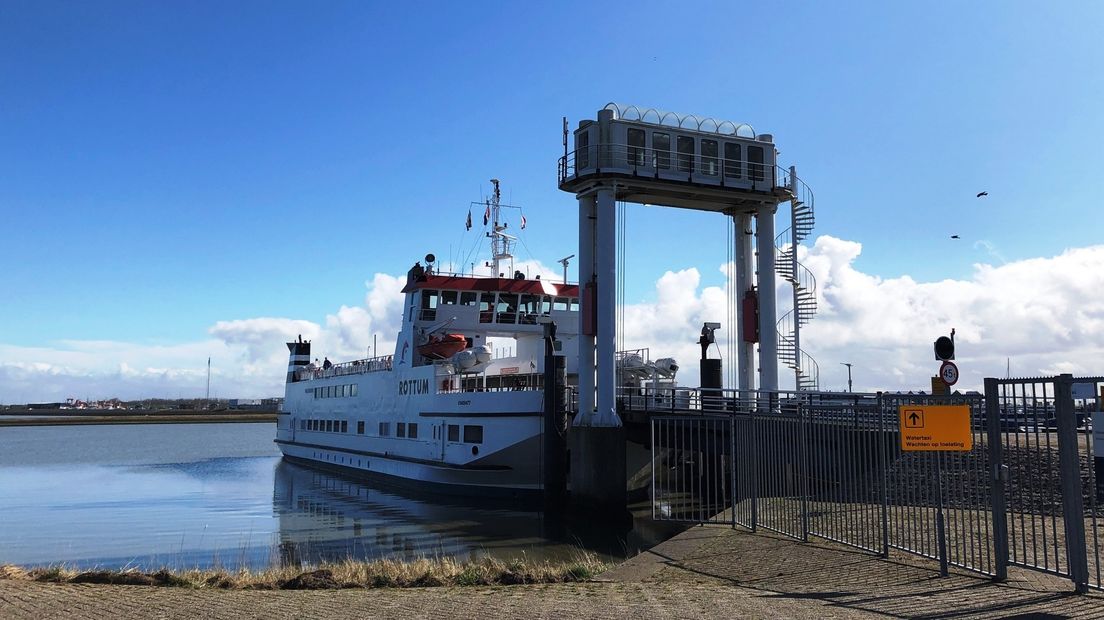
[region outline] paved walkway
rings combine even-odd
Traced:
[[[805,544],[766,534],[752,534],[720,527],[696,527],[606,573],[593,583],[526,586],[315,591],[228,591],[130,586],[64,585],[0,580],[0,617],[7,618],[216,618],[333,618],[354,617],[535,618],[584,617],[588,618],[879,617],[917,618],[1030,617],[1104,617],[1104,595],[1071,595],[1069,582],[1030,571],[1014,571],[1006,584],[994,584],[984,577],[958,572],[940,579],[936,563],[909,557],[884,559],[821,542]]]

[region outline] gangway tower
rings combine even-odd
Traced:
[[[578,259],[582,309],[579,354],[578,413],[573,421],[572,468],[573,493],[599,498],[617,491],[598,480],[579,479],[588,471],[600,471],[611,464],[592,461],[616,449],[621,423],[615,409],[616,269],[616,203],[620,201],[714,212],[734,218],[736,261],[735,285],[738,293],[740,333],[737,342],[738,390],[778,390],[778,361],[783,361],[794,370],[797,390],[815,388],[818,374],[815,362],[800,349],[800,326],[811,318],[816,306],[812,275],[797,263],[797,245],[812,228],[812,194],[796,175],[795,168],[779,168],[773,135],[756,133],[749,125],[611,103],[598,112],[596,120],[582,120],[574,132],[574,149],[569,151],[565,125],[564,155],[559,164],[559,189],[574,193],[579,203],[579,246]],[[775,296],[777,273],[794,285],[794,308],[779,322]],[[791,202],[791,227],[778,236],[775,230],[775,216],[779,203]],[[759,343],[758,387],[754,344]]]

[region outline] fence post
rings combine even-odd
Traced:
[[[1088,570],[1083,501],[1080,471],[1080,455],[1078,450],[1075,412],[1073,408],[1072,387],[1073,379],[1071,374],[1062,374],[1055,380],[1055,412],[1058,429],[1059,460],[1063,510],[1063,517],[1070,576],[1078,593],[1086,593],[1088,588]]]
[[[758,427],[755,410],[752,410],[749,416],[749,426],[751,441],[751,448],[750,452],[751,464],[751,474],[750,478],[751,496],[750,510],[751,512],[751,530],[756,533],[758,525],[758,511],[759,477],[758,437],[757,435]]]
[[[888,457],[889,452],[887,442],[891,434],[886,424],[886,413],[884,407],[882,392],[878,392],[876,402],[879,430],[879,436],[878,447],[880,459],[881,512],[881,529],[882,557],[889,558],[889,531],[888,508],[888,470],[889,466]]]
[[[1007,506],[1005,492],[1007,469],[1003,461],[1003,446],[998,382],[996,378],[984,378],[984,389],[987,431],[987,448],[989,456],[991,492],[992,546],[994,554],[994,581],[1003,581],[1007,580],[1007,570],[1009,555],[1008,539]]]
[[[810,473],[809,462],[809,440],[808,423],[806,416],[811,408],[807,407],[798,399],[797,406],[800,433],[799,444],[800,455],[799,464],[799,491],[801,495],[801,504],[802,541],[809,542],[809,513],[808,506],[809,486],[808,481]]]
[[[731,524],[733,529],[736,529],[737,513],[737,494],[738,490],[737,477],[737,467],[736,444],[735,434],[736,436],[735,411],[728,417],[728,429],[730,449],[729,467],[730,481],[730,488]]]

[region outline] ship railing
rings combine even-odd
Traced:
[[[393,363],[393,355],[386,355],[335,364],[328,369],[320,368],[304,368],[299,370],[299,380],[319,379],[391,370]]]
[[[426,276],[436,276],[462,278],[482,278],[486,279],[493,278],[503,280],[509,280],[516,279],[511,276],[504,275],[496,277],[488,271],[487,273],[475,273],[475,268],[480,266],[478,264],[468,270],[456,271],[441,269],[428,269],[424,272]],[[569,280],[565,282],[561,277],[553,277],[550,273],[548,277],[548,282],[557,286],[568,285],[578,285],[577,281]],[[525,281],[533,281],[543,279],[538,275],[530,276],[526,275]]]
[[[457,376],[437,376],[437,393],[466,393],[535,391],[543,390],[543,373],[527,373],[523,374],[489,375]]]
[[[742,158],[726,158],[719,152],[716,156],[693,153],[680,153],[672,149],[667,150],[617,144],[599,144],[577,149],[558,159],[558,178],[561,185],[571,180],[606,174],[625,174],[630,176],[730,186],[757,191],[769,191],[776,188],[790,189],[790,172],[783,167]]]

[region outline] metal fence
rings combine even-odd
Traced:
[[[717,390],[662,399],[664,414],[652,417],[653,516],[658,519],[724,524],[769,530],[804,541],[814,536],[886,556],[894,549],[937,560],[944,575],[952,565],[1004,580],[1009,564],[1071,578],[1078,591],[1104,587],[1104,519],[1098,504],[1104,496],[1104,461],[1095,458],[1090,412],[1100,410],[1104,377],[1077,379],[1066,375],[1041,379],[987,379],[985,394],[942,396],[902,394],[851,394],[804,392],[742,393]],[[970,411],[972,446],[967,452],[910,452],[901,449],[898,410],[904,405],[967,405]]]

